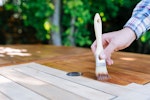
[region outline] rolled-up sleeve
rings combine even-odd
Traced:
[[[137,39],[145,32],[149,30],[150,28],[150,0],[144,0],[140,1],[134,9],[131,17],[124,26],[124,27],[128,27],[134,31],[136,35]]]

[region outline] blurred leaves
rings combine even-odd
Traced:
[[[36,35],[36,39],[39,41],[49,41],[51,38],[51,30],[55,30],[56,31],[61,30],[61,38],[63,45],[68,46],[69,46],[73,45],[70,39],[73,39],[75,46],[90,47],[90,46],[95,39],[95,36],[93,26],[93,20],[95,13],[99,13],[102,19],[103,31],[103,33],[110,31],[114,31],[122,28],[123,26],[130,17],[135,6],[140,0],[62,0],[61,3],[61,11],[60,15],[61,17],[60,22],[61,20],[60,27],[53,26],[50,20],[52,15],[53,15],[55,9],[55,5],[53,4],[53,0],[8,0],[8,2],[2,7],[0,7],[0,26],[1,28],[0,33],[1,37],[1,42],[0,43],[4,43],[3,41],[9,40],[8,41],[7,43],[13,43],[12,41],[17,39],[20,38],[22,39],[20,43],[25,43],[23,42],[30,40],[34,40],[34,35]],[[146,32],[139,40],[134,42],[128,49],[127,47],[127,51],[138,52],[146,53],[150,52],[150,32]],[[10,37],[12,36],[13,34],[15,38]],[[145,47],[146,51],[142,49]],[[26,35],[28,37],[25,39]]]
[[[146,43],[148,41],[150,41],[150,31],[146,32],[146,33],[142,35],[140,39],[141,39],[141,42]]]
[[[85,6],[85,2],[81,0],[73,0],[67,1],[69,0],[63,0],[63,7],[64,11],[63,22],[63,26],[65,26],[65,30],[67,31],[64,32],[63,39],[63,44],[66,45],[71,45],[69,41],[70,40],[67,40],[71,32],[71,28],[73,27],[75,28],[73,37],[75,38],[75,44],[79,46],[90,45],[92,42],[89,37],[90,36],[86,26],[87,26],[87,25],[91,19],[91,16],[89,8],[87,8],[88,2],[87,2]],[[70,25],[72,24],[71,21],[74,16],[75,19],[74,26]],[[87,39],[85,39],[88,38],[88,42],[86,41]],[[70,16],[69,18],[67,17]],[[68,22],[70,23],[65,23]],[[84,37],[86,36],[86,38]]]
[[[14,12],[15,13],[19,15],[19,20],[20,18],[23,22],[26,28],[27,27],[29,26],[32,27],[36,30],[37,34],[36,33],[37,38],[41,40],[41,41],[45,40],[50,39],[50,36],[48,36],[50,31],[51,25],[50,25],[51,23],[46,21],[50,18],[49,17],[53,14],[54,7],[51,1],[52,0],[25,0],[19,3],[10,2],[7,3],[3,6],[7,9],[5,10],[13,10]],[[44,24],[48,24],[46,25]],[[49,24],[49,27],[48,25]]]

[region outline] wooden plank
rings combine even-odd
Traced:
[[[90,99],[97,100],[102,99],[111,100],[109,99],[116,100],[133,100],[139,98],[137,99],[144,100],[149,100],[150,98],[149,90],[144,90],[148,92],[143,92],[134,88],[131,88],[123,86],[112,84],[105,82],[96,81],[91,79],[80,76],[78,77],[71,77],[66,75],[67,72],[51,68],[35,63],[29,63],[27,64],[22,64],[9,67],[7,67],[1,68],[0,73],[6,77],[9,78],[15,82],[27,88],[29,88],[39,94],[41,94],[36,91],[36,85],[34,88],[33,84],[35,83],[38,84],[47,84],[47,82],[50,86],[52,85],[63,90],[68,91],[73,94],[80,95],[80,96],[85,98],[86,99]],[[27,86],[30,84],[28,83],[33,83],[32,85],[33,86]],[[45,89],[38,86],[40,90]],[[46,89],[42,91],[46,91]],[[87,89],[84,88],[86,87]],[[57,88],[52,88],[55,89]],[[21,76],[21,80],[20,78]],[[23,81],[22,79],[23,77]],[[60,85],[61,83],[61,87]]]
[[[58,57],[53,59],[45,60],[41,61],[40,63],[47,66],[55,68],[61,70],[68,71],[79,71],[83,73],[83,76],[94,79],[96,80],[95,73],[94,61],[93,57],[91,53],[87,52],[87,53],[75,55],[63,56]],[[108,66],[108,71],[109,73],[112,78],[110,80],[106,80],[108,81],[106,82],[113,83],[121,85],[125,85],[129,84],[133,82],[140,84],[144,84],[150,81],[150,74],[146,73],[145,72],[140,66],[136,64],[137,68],[136,67],[132,67],[135,69],[133,70],[129,70],[128,68],[133,66],[135,64],[133,61],[128,62],[130,61],[123,60],[119,57],[121,57],[121,54],[117,59],[117,60],[112,66]],[[141,71],[135,71],[138,69],[136,68],[141,69]],[[120,66],[124,66],[124,68],[118,67]],[[131,59],[133,58],[129,58],[127,59]],[[135,62],[140,62],[138,61],[137,61]],[[129,63],[132,62],[131,64]],[[115,58],[114,60],[116,60]],[[119,58],[121,59],[118,59]]]
[[[0,91],[0,99],[3,100],[11,100],[11,99],[2,93]]]
[[[128,93],[115,98],[115,99],[112,100],[150,100],[150,95],[147,95],[136,92],[128,92]]]
[[[13,64],[27,63],[33,61],[43,64],[47,66],[56,68],[61,70],[68,71],[81,71],[85,73],[84,76],[96,80],[95,73],[94,65],[95,63],[93,55],[90,49],[86,48],[70,47],[59,46],[45,45],[1,45],[0,47],[4,48],[8,47],[12,49],[25,50],[21,52],[24,53],[29,53],[32,55],[30,56],[24,56],[24,57],[17,55],[18,56],[13,56],[11,57],[6,54],[7,56],[1,57],[0,58],[0,66],[12,65]],[[112,78],[107,82],[112,83],[113,83],[121,85],[125,85],[129,84],[133,82],[135,83],[145,84],[150,81],[149,76],[150,78],[150,67],[148,67],[150,64],[150,56],[143,54],[132,53],[124,52],[114,52],[112,56],[114,63],[112,66],[108,66],[108,71]],[[3,52],[2,55],[3,56]]]
[[[136,84],[137,83],[132,83],[128,85],[127,84],[126,88],[133,89],[139,93],[145,94],[150,96],[150,89],[144,85]]]
[[[100,91],[104,91],[106,93],[111,94],[115,96],[119,96],[129,92],[129,91],[133,91],[130,89],[124,88],[123,86],[107,83],[93,80],[88,78],[82,77],[71,77],[66,75],[66,72],[51,68],[43,66],[43,65],[38,64],[34,63],[29,63],[31,64],[25,64],[21,66],[23,67],[19,67],[15,68],[15,70],[25,73],[31,74],[35,74],[32,72],[36,72],[40,73],[39,72],[43,74],[43,75],[38,76],[36,75],[32,75],[32,77],[34,77],[44,79],[46,77],[52,77],[50,76],[49,75],[51,75],[56,76],[69,81],[80,84],[84,86],[92,88]],[[48,76],[46,76],[45,75],[46,72],[46,75],[48,75]]]
[[[10,60],[6,60],[6,59],[0,57],[0,65],[7,64],[7,63],[11,63],[11,61]]]
[[[69,72],[73,71],[77,71],[82,72],[84,77],[90,78],[96,80],[97,80],[96,76],[95,75],[94,59],[91,58],[93,57],[86,54],[82,54],[82,55],[79,56],[79,55],[74,56],[60,57],[56,59],[56,58],[52,60],[53,59],[45,60],[44,60],[39,63],[47,66],[52,67],[53,67],[53,68]],[[118,79],[118,75],[115,73],[109,72],[110,76],[111,74],[111,79],[110,79],[106,82],[113,83],[122,85],[126,85],[130,83],[128,80],[123,80],[123,78]]]
[[[149,89],[150,89],[150,82],[144,85],[144,86]]]
[[[64,89],[71,92],[72,93],[79,95],[82,97],[92,100],[99,100],[100,98],[108,100],[113,98],[116,97],[112,95],[96,89],[83,85],[79,83],[79,84],[73,81],[67,80],[63,78],[56,75],[51,74],[43,72],[39,70],[34,69],[27,66],[34,66],[36,68],[40,67],[41,65],[37,64],[33,64],[33,63],[31,64],[27,64],[23,66],[25,67],[21,67],[15,68],[13,69],[16,70],[28,75],[38,79],[49,83],[49,84],[53,84],[53,85],[58,87],[62,89]],[[52,71],[54,70],[50,70],[48,71]],[[41,67],[42,69],[43,67],[43,66]]]
[[[2,76],[0,76],[0,92],[1,92],[6,95],[13,100],[47,100],[47,99],[41,96],[26,88],[25,88],[18,84]]]
[[[150,75],[148,74],[143,73],[141,72],[137,72],[132,70],[128,70],[115,67],[110,67],[108,68],[110,75],[112,75],[110,74],[115,75],[113,78],[115,77],[119,79],[117,80],[125,80],[129,82],[130,83],[134,82],[135,83],[140,84],[144,84],[150,81]],[[109,80],[108,81],[109,83]]]
[[[114,66],[113,64],[112,67],[115,67],[124,69],[137,72],[141,72],[146,74],[150,74],[150,66],[149,68],[150,64],[150,60],[149,62],[150,56],[148,55],[135,53],[125,52],[115,52],[112,57],[113,57],[113,58],[115,62]]]
[[[39,94],[45,97],[50,100],[65,100],[69,99],[74,100],[84,100],[86,99],[78,95],[76,95],[63,89],[57,87],[52,84],[48,84],[47,82],[44,82],[40,80],[33,78],[27,75],[14,70],[12,70],[12,68],[7,69],[9,68],[5,69],[7,70],[4,69],[0,71],[0,74],[6,77],[8,77],[6,78],[14,81],[14,82],[19,84]]]
[[[0,47],[5,48],[15,49],[27,51],[25,52],[20,51],[22,52],[20,53],[29,53],[32,55],[30,56],[24,56],[24,57],[17,55],[18,56],[13,56],[13,59],[12,60],[17,63],[20,63],[32,61],[45,59],[54,57],[63,55],[67,55],[78,54],[83,53],[89,49],[78,48],[76,47],[57,46],[51,45],[0,45]]]

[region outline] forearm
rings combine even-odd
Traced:
[[[136,39],[137,39],[145,32],[150,29],[150,0],[142,0],[135,8],[133,11],[132,17],[131,17],[125,25],[124,27],[127,27],[133,30],[136,35]]]

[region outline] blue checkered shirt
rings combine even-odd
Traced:
[[[150,0],[141,0],[136,6],[134,9],[131,17],[127,22],[124,27],[128,27],[134,31],[137,37],[137,39],[145,32],[149,30],[150,28]]]

